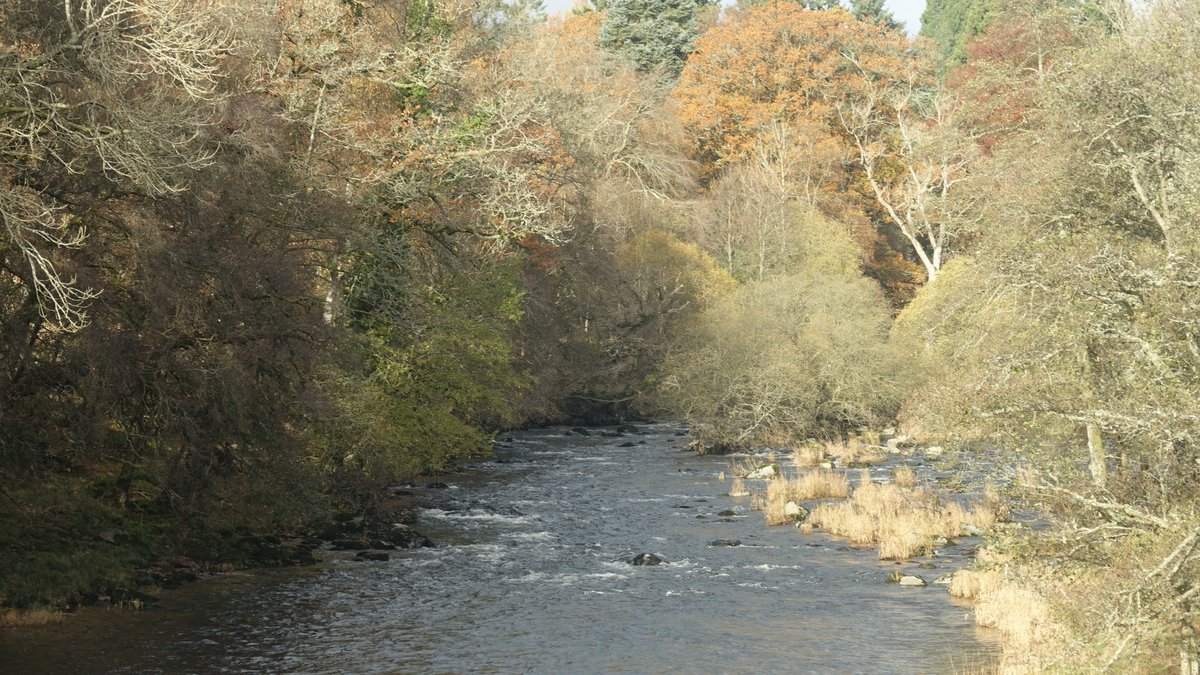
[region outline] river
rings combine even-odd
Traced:
[[[158,606],[139,612],[86,610],[62,624],[0,635],[0,672],[231,673],[545,673],[780,672],[945,673],[986,670],[995,652],[995,637],[975,627],[968,607],[949,598],[944,586],[902,587],[885,581],[896,568],[932,579],[964,565],[969,542],[947,548],[931,561],[938,569],[918,569],[918,561],[896,565],[819,532],[803,536],[793,527],[768,527],[746,498],[728,497],[727,458],[701,457],[682,450],[688,439],[664,423],[621,437],[582,436],[557,428],[521,432],[498,449],[498,459],[445,479],[449,488],[423,489],[419,528],[440,544],[437,548],[394,552],[387,562],[359,562],[337,553],[315,567],[221,575],[166,592]],[[634,567],[628,562],[640,552],[656,553],[669,563]],[[710,547],[716,539],[739,539],[739,547]]]

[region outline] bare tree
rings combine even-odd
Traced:
[[[186,190],[187,174],[211,163],[216,150],[205,141],[215,105],[220,101],[218,61],[229,45],[223,28],[212,19],[211,3],[185,3],[172,0],[65,0],[55,12],[55,21],[30,43],[21,33],[22,27],[9,16],[0,25],[0,111],[0,171],[4,178],[0,191],[0,211],[8,240],[22,254],[29,279],[43,313],[53,327],[71,332],[87,324],[86,306],[95,295],[58,271],[50,250],[83,246],[86,236],[37,176],[55,168],[71,174],[98,174],[154,197]]]
[[[970,201],[959,199],[960,184],[967,180],[975,151],[975,141],[955,126],[956,103],[948,93],[926,88],[915,74],[903,80],[884,80],[862,72],[866,83],[861,96],[845,101],[838,106],[839,120],[854,142],[862,169],[876,201],[888,220],[907,240],[924,267],[929,281],[935,281],[941,269],[947,249],[958,232],[974,218]]]

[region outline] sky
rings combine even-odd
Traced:
[[[886,0],[885,6],[892,11],[896,18],[905,24],[907,32],[911,35],[915,35],[920,27],[920,17],[924,10],[926,0]],[[544,6],[549,14],[555,14],[567,11],[575,4],[575,0],[544,0]],[[722,4],[732,4],[727,0]]]

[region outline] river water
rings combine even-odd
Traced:
[[[746,498],[728,497],[727,459],[692,455],[673,425],[657,425],[620,438],[574,435],[561,428],[523,432],[497,450],[499,460],[447,479],[450,488],[423,490],[419,528],[439,543],[439,548],[394,552],[387,562],[360,562],[335,554],[316,567],[224,575],[165,593],[159,606],[141,612],[88,610],[59,625],[0,635],[0,672],[523,673],[798,672],[927,673],[975,672],[987,668],[995,651],[994,636],[975,627],[968,607],[949,598],[944,586],[909,588],[885,582],[896,568],[931,579],[964,565],[968,541],[946,549],[931,561],[938,569],[917,569],[918,561],[896,565],[820,532],[804,536],[792,527],[768,527]],[[628,562],[641,551],[658,554],[670,563],[637,568]],[[715,539],[740,539],[741,547],[712,547]]]

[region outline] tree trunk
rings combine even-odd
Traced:
[[[1181,631],[1180,654],[1180,675],[1200,675],[1200,640],[1197,635],[1196,626],[1186,617],[1182,622]]]
[[[1099,425],[1093,421],[1085,425],[1089,462],[1089,470],[1094,486],[1101,488],[1105,487],[1107,480],[1107,471],[1104,440]],[[1091,351],[1085,338],[1079,349],[1079,354],[1085,406],[1091,407],[1094,397],[1091,381],[1092,373]]]
[[[338,316],[340,307],[342,300],[342,287],[339,273],[335,265],[329,272],[330,277],[329,282],[329,286],[325,297],[323,317],[326,325],[334,325]]]
[[[1104,441],[1099,427],[1094,423],[1087,423],[1086,429],[1089,457],[1089,468],[1094,486],[1102,488],[1106,486],[1107,472]]]

